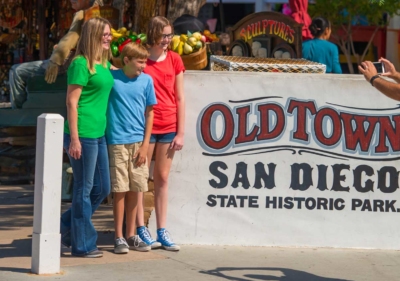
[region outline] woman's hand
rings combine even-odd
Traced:
[[[170,145],[170,149],[173,149],[177,151],[181,150],[183,148],[184,140],[183,136],[179,135],[176,135],[174,139],[173,140]]]
[[[82,151],[80,140],[79,142],[79,138],[78,140],[71,140],[71,142],[69,148],[69,153],[71,156],[72,157],[77,160],[80,159],[81,155],[81,149]]]

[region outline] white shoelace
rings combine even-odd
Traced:
[[[174,244],[171,237],[170,233],[166,230],[165,229],[162,233],[162,235],[161,235],[163,240],[170,244]]]
[[[116,240],[116,244],[117,246],[122,245],[126,245],[128,248],[129,246],[124,238],[117,238]]]
[[[151,242],[152,243],[154,241],[151,236],[151,235],[148,230],[149,229],[145,228],[143,234],[144,238]]]

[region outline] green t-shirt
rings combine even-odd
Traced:
[[[96,73],[92,74],[91,75],[87,66],[87,60],[81,56],[73,60],[68,69],[68,85],[79,85],[83,87],[81,95],[78,104],[78,131],[79,137],[92,138],[98,138],[104,136],[106,125],[106,115],[108,100],[114,81],[109,69],[111,65],[108,61],[106,69],[100,64],[96,64],[95,67]],[[64,127],[64,131],[69,134],[69,125],[67,120]]]

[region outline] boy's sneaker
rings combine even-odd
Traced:
[[[171,251],[178,251],[180,250],[180,246],[177,245],[173,242],[171,237],[168,231],[163,228],[161,228],[157,230],[157,241],[161,243],[163,248],[166,250]]]
[[[127,239],[127,242],[129,246],[129,249],[144,252],[146,252],[151,250],[151,246],[142,241],[138,235],[135,235]]]
[[[151,246],[151,249],[156,249],[161,247],[161,243],[158,242],[153,239],[149,231],[145,226],[140,226],[142,227],[137,228],[137,233],[142,241],[148,245]]]
[[[129,246],[124,238],[120,237],[118,238],[116,238],[114,246],[114,253],[119,254],[125,254],[129,252]]]

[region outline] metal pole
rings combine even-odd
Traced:
[[[225,32],[225,23],[224,16],[223,5],[222,0],[219,0],[219,9],[220,15],[221,27],[221,31],[224,32]]]

